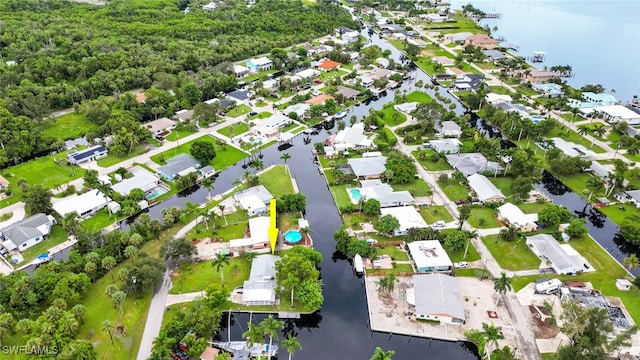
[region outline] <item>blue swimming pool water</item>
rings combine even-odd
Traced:
[[[148,200],[152,200],[161,196],[168,192],[169,191],[163,188],[159,188],[153,192],[148,194],[147,197]]]
[[[362,197],[360,190],[356,188],[353,188],[349,190],[351,197],[355,202],[359,202],[361,197]]]
[[[287,231],[284,235],[284,238],[285,242],[292,244],[299,243],[302,239],[302,233],[296,230],[289,230],[291,231]]]

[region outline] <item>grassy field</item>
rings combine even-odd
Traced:
[[[285,194],[293,194],[294,190],[290,175],[287,168],[283,164],[278,164],[271,169],[259,175],[260,182],[275,198],[279,198]]]
[[[391,273],[395,274],[400,273],[413,273],[413,267],[409,264],[397,264],[391,269],[366,269],[367,274],[368,273],[382,273],[387,274]]]
[[[57,154],[49,155],[31,160],[2,170],[0,174],[6,178],[10,183],[10,188],[13,195],[6,199],[0,202],[0,207],[4,207],[15,203],[21,200],[22,196],[22,192],[17,186],[19,179],[23,179],[27,181],[28,185],[39,185],[47,189],[52,189],[73,180],[84,176],[86,170],[77,166],[70,166],[66,165],[67,151]]]
[[[247,105],[243,104],[241,104],[232,109],[225,114],[229,117],[234,118],[247,114],[251,112],[251,108]]]
[[[221,284],[221,279],[220,274],[216,269],[209,261],[197,263],[183,263],[174,271],[173,286],[170,291],[171,294],[177,294],[193,292],[205,290],[209,286],[213,284]],[[230,290],[242,285],[248,277],[250,270],[250,264],[246,259],[239,257],[235,257],[230,260],[229,265],[225,265],[222,269],[224,276],[224,286]],[[237,269],[234,270],[234,264],[238,264]]]
[[[621,225],[625,219],[627,217],[633,214],[637,214],[640,212],[636,206],[632,203],[623,203],[623,210],[619,209],[617,204],[598,209],[615,223],[618,225]]]
[[[26,264],[42,253],[46,253],[48,249],[62,243],[68,239],[68,232],[60,225],[54,225],[51,229],[49,236],[46,240],[39,243],[40,244],[35,245],[28,249],[21,252],[24,259],[21,264]]]
[[[111,153],[110,153],[105,157],[97,161],[97,164],[102,167],[108,167],[119,163],[123,161],[140,155],[145,153],[147,148],[145,144],[138,144],[132,148],[131,152],[122,157],[119,157]]]
[[[393,108],[393,106],[388,106],[380,110],[376,111],[376,113],[382,120],[386,124],[391,127],[400,125],[400,124],[404,123],[407,119],[406,115],[403,114]]]
[[[359,223],[364,223],[369,222],[374,223],[378,220],[378,216],[374,216],[366,215],[360,212],[355,212],[350,214],[346,213],[342,214],[342,218],[345,225],[350,227],[355,230],[361,230],[362,228]]]
[[[487,207],[477,206],[473,206],[471,210],[471,214],[468,220],[469,224],[470,224],[474,227],[482,229],[499,227],[500,225],[496,219],[495,210]]]
[[[84,136],[89,132],[97,130],[98,126],[92,122],[83,114],[77,112],[73,112],[68,114],[41,122],[43,129],[43,134],[60,140],[66,140],[79,138]]]
[[[352,204],[349,195],[345,189],[354,187],[350,185],[349,186],[345,185],[337,185],[329,187],[335,202],[339,208]]]
[[[194,133],[196,132],[194,131],[190,131],[173,129],[171,132],[165,139],[169,141],[177,141],[175,140],[181,139]]]
[[[98,231],[114,223],[120,219],[115,215],[110,215],[107,209],[105,208],[100,210],[93,216],[84,220],[80,223],[82,227],[88,230]]]
[[[208,135],[204,135],[198,138],[181,145],[178,147],[168,150],[153,156],[150,159],[160,165],[166,164],[166,160],[177,155],[182,153],[189,154],[192,144],[196,141],[204,141],[214,144],[217,156],[211,161],[211,165],[218,171],[223,170],[228,167],[247,157],[247,154],[229,145],[222,146],[217,144],[216,139],[213,137]],[[161,161],[163,157],[165,161]]]
[[[407,95],[406,100],[408,102],[428,103],[432,101],[432,99],[430,95],[424,92],[420,91],[413,91]]]
[[[511,189],[511,185],[513,181],[513,178],[507,177],[488,177],[489,180],[507,197],[511,196],[513,193]]]
[[[408,261],[409,257],[407,253],[396,246],[385,246],[387,247],[382,247],[378,249],[378,254],[381,255],[385,254],[391,256],[392,260],[397,261]]]
[[[424,168],[429,171],[438,171],[451,170],[452,168],[444,158],[440,158],[435,162],[431,161],[431,155],[435,154],[435,150],[430,149],[426,150],[416,150],[412,152],[413,155]],[[424,160],[420,160],[420,153],[425,152],[426,156]]]
[[[538,213],[545,209],[548,204],[547,202],[540,203],[536,202],[532,202],[534,203],[522,203],[517,205],[523,212],[527,214],[534,213]]]
[[[498,239],[496,234],[481,238],[484,243],[502,268],[508,270],[522,270],[535,269],[539,268],[541,261],[528,247],[524,241],[506,242]]]
[[[394,190],[399,191],[405,190],[410,192],[414,197],[421,196],[428,196],[432,195],[432,190],[424,180],[420,179],[417,179],[411,183],[405,184],[396,184],[392,185]]]
[[[454,220],[452,216],[446,208],[445,206],[441,205],[437,205],[435,206],[427,206],[420,208],[420,213],[427,224],[432,224],[439,220],[445,221],[446,222],[450,222]]]
[[[219,133],[230,138],[245,133],[249,131],[249,127],[246,123],[242,122],[234,124],[233,124],[218,130],[216,131]],[[231,133],[233,130],[233,136]]]
[[[465,199],[469,196],[469,192],[466,187],[462,185],[454,180],[450,180],[445,184],[438,182],[438,186],[443,190],[449,199],[449,200],[454,201],[461,199]]]
[[[466,258],[464,255],[465,251],[464,250],[457,252],[454,253],[448,252],[448,254],[452,262],[466,261],[469,262],[480,260],[480,256],[476,249],[470,241],[467,243],[469,247],[468,248],[467,254]]]

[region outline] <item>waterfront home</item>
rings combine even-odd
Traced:
[[[362,93],[358,90],[343,86],[339,85],[341,86],[337,86],[337,90],[336,94],[341,94],[344,98],[352,100],[357,100],[357,97]]]
[[[502,103],[511,103],[513,102],[513,98],[509,95],[498,94],[494,93],[489,93],[484,97],[488,104],[495,105]]]
[[[463,303],[460,297],[457,281],[454,277],[443,274],[423,274],[419,275],[414,275],[412,281],[414,287],[411,289],[407,289],[407,304],[415,306],[415,315],[417,319],[437,321],[441,323],[462,325],[466,322],[466,318]]]
[[[418,17],[429,22],[434,23],[441,23],[446,22],[453,21],[452,19],[447,16],[449,15],[438,13],[429,13],[425,14],[419,14]]]
[[[487,50],[483,50],[482,52],[485,57],[489,60],[494,62],[499,60],[508,58],[508,56],[506,55],[501,51],[494,49],[491,49]]]
[[[449,121],[444,121],[440,122],[438,130],[440,134],[441,134],[446,137],[452,137],[459,138],[462,132],[461,127],[454,121],[447,120]]]
[[[451,139],[443,139],[429,140],[429,144],[436,152],[446,154],[450,154],[459,153],[461,144],[459,140],[455,138]]]
[[[375,179],[380,178],[386,169],[386,156],[377,156],[379,157],[359,158],[351,158],[347,160],[348,167],[357,179]]]
[[[295,113],[298,119],[303,119],[306,114],[306,112],[312,107],[308,104],[302,103],[297,103],[299,104],[294,104],[289,106],[283,110],[283,113],[289,115],[292,113]]]
[[[558,275],[569,274],[581,273],[584,269],[583,265],[587,262],[568,244],[562,245],[551,235],[547,234],[539,234],[526,237],[526,244],[542,261],[541,267],[553,269]]]
[[[497,219],[508,225],[515,226],[523,232],[532,232],[537,230],[538,226],[536,223],[538,220],[538,213],[526,214],[514,204],[508,202],[497,208]]]
[[[596,161],[592,161],[590,167],[583,171],[590,172],[590,173],[603,179],[603,180],[607,178],[609,175],[614,173],[614,171],[610,169],[605,167]]]
[[[208,165],[203,167],[198,170],[199,173],[202,178],[208,178],[214,175],[215,173],[215,168],[212,166]]]
[[[572,157],[580,157],[585,159],[589,159],[596,155],[594,152],[579,144],[576,144],[557,137],[553,137],[555,138],[551,138],[555,147],[559,149],[566,155]]]
[[[252,72],[257,72],[269,70],[273,67],[273,63],[271,60],[266,57],[262,57],[255,59],[251,59],[246,62],[246,66],[251,69]]]
[[[586,112],[589,113],[592,111],[598,112],[605,121],[612,124],[617,122],[624,121],[631,125],[640,125],[640,113],[635,111],[628,107],[621,105],[610,105],[608,106],[598,106],[587,110]]]
[[[494,173],[502,171],[504,169],[497,162],[489,161],[480,153],[465,153],[461,154],[449,154],[445,155],[447,162],[455,169],[461,172],[466,176],[469,176],[481,172],[485,172]]]
[[[482,202],[494,202],[501,201],[505,199],[504,194],[485,176],[477,173],[467,177],[470,188],[475,192],[477,198]]]
[[[257,217],[249,218],[249,236],[245,238],[229,240],[229,246],[232,252],[238,252],[252,250],[268,250],[269,244],[269,239],[268,230],[270,227],[270,217],[266,216],[261,216]]]
[[[410,205],[414,203],[414,199],[410,192],[405,190],[403,191],[396,191],[389,185],[380,181],[379,179],[373,179],[371,180],[364,180],[360,181],[360,186],[359,191],[364,200],[374,199],[379,202],[381,208],[387,207],[404,206]]]
[[[146,123],[142,125],[148,129],[154,137],[158,136],[164,133],[168,133],[170,130],[175,129],[177,122],[166,117],[162,117],[162,118],[151,121]]]
[[[515,73],[521,76],[522,81],[526,82],[537,83],[546,83],[553,79],[559,78],[558,74],[554,72],[544,70],[530,69],[525,70],[517,70]]]
[[[443,66],[454,66],[455,64],[455,60],[446,56],[435,56],[431,58],[431,62],[439,64]]]
[[[157,176],[144,168],[139,166],[135,166],[127,170],[132,174],[132,177],[125,179],[111,186],[112,190],[124,197],[128,197],[133,189],[139,189],[143,191],[146,196],[156,191],[158,187],[162,187],[166,190],[168,189]]]
[[[96,145],[83,150],[70,152],[67,156],[67,161],[72,164],[77,165],[85,162],[99,159],[107,156],[108,151],[104,146],[100,145]]]
[[[333,145],[335,149],[339,151],[354,148],[367,148],[373,146],[373,138],[365,135],[364,130],[364,123],[360,122],[350,127],[346,127],[338,132],[334,137],[330,137],[330,145]]]
[[[629,190],[625,192],[627,199],[628,199],[633,203],[635,204],[637,208],[640,208],[640,190]]]
[[[14,250],[23,251],[43,241],[49,236],[52,226],[58,223],[53,216],[39,213],[19,221],[10,225],[4,229],[0,229],[0,241],[2,246],[9,251]]]
[[[479,89],[481,85],[484,81],[484,76],[479,74],[464,74],[461,78],[457,77],[455,82],[450,85],[453,90],[468,90],[475,91]]]
[[[379,69],[371,74],[371,78],[375,80],[379,80],[386,79],[392,76],[394,72],[390,70],[386,69]]]
[[[464,42],[465,46],[472,45],[470,46],[478,47],[482,49],[493,49],[498,47],[499,43],[498,41],[485,34],[476,34],[466,38]]]
[[[381,216],[390,215],[394,216],[399,222],[399,227],[393,230],[393,236],[404,236],[410,228],[426,228],[429,226],[419,212],[412,206],[400,206],[398,207],[389,207],[380,209]]]
[[[314,78],[319,75],[321,73],[317,70],[309,68],[309,69],[302,70],[294,74],[296,75],[293,76],[297,76],[302,80],[309,80]]]
[[[438,240],[424,240],[422,241],[416,241],[408,243],[407,246],[409,253],[415,265],[416,270],[419,272],[439,272],[437,271],[449,272],[453,270],[453,264],[448,255]]]
[[[60,200],[53,204],[53,209],[62,217],[69,213],[76,212],[81,217],[89,217],[93,215],[101,209],[107,206],[112,200],[97,189],[94,189],[80,195],[73,195]]]
[[[422,48],[426,47],[427,43],[424,41],[418,38],[409,38],[408,40],[407,38],[407,43],[418,47],[418,48]]]
[[[210,11],[212,12],[216,10],[218,6],[215,2],[209,2],[208,4],[202,5],[201,4],[202,9],[206,11]]]
[[[562,96],[564,93],[561,85],[553,83],[539,83],[537,84],[532,84],[532,89],[538,92],[542,95],[548,97],[555,97]]]
[[[444,36],[445,40],[446,40],[460,44],[464,44],[467,39],[473,35],[473,33],[469,32],[461,32],[457,33],[453,33],[445,34]]]
[[[321,94],[319,95],[314,97],[304,102],[312,106],[317,105],[324,105],[327,100],[331,100],[335,99],[331,95],[327,94]]]
[[[247,67],[240,65],[233,65],[232,70],[236,77],[236,79],[241,79],[246,77],[249,76],[251,69]]]
[[[242,288],[242,303],[246,305],[276,305],[276,275],[275,264],[280,258],[279,256],[266,254],[257,256],[252,260],[250,274],[248,280],[244,281]]]
[[[174,180],[177,176],[184,176],[190,173],[195,172],[201,167],[201,163],[191,156],[186,154],[178,154],[178,155],[167,160],[166,161],[167,164],[158,168],[157,172],[159,176],[166,179],[170,181]]]
[[[246,210],[249,216],[253,216],[267,212],[269,203],[273,196],[263,185],[258,185],[235,193],[234,196],[235,199],[242,209]]]
[[[618,99],[614,96],[609,94],[599,93],[587,92],[583,92],[581,95],[584,100],[591,103],[597,104],[602,106],[615,105],[619,103]]]
[[[395,105],[394,104],[394,109],[407,114],[411,114],[413,111],[417,109],[417,106],[421,103],[417,102],[410,102],[406,103],[403,103]]]
[[[280,134],[281,129],[287,125],[293,122],[293,120],[287,116],[280,113],[272,115],[268,118],[261,120],[253,120],[258,123],[251,129],[250,134],[254,135],[261,138],[270,139],[276,137]]]
[[[376,64],[382,68],[387,68],[390,64],[389,60],[381,57],[375,60]]]
[[[360,75],[358,78],[360,81],[361,86],[367,88],[372,86],[374,82],[373,78],[367,75]]]
[[[8,180],[1,175],[0,176],[0,190],[5,189],[7,189],[9,187],[10,183]]]

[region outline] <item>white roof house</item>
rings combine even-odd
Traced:
[[[394,236],[399,236],[406,235],[408,229],[413,228],[424,228],[428,227],[428,225],[419,212],[412,206],[401,206],[399,207],[389,207],[380,209],[381,216],[390,215],[394,216],[399,222],[399,228],[394,229]]]
[[[413,297],[415,308],[416,317],[420,319],[425,319],[439,321],[442,323],[457,324],[464,324],[466,320],[462,299],[460,297],[457,282],[455,278],[444,274],[424,274],[413,276]],[[410,301],[409,292],[407,290],[407,301]]]
[[[176,121],[170,119],[165,117],[159,119],[151,121],[141,125],[145,127],[155,136],[165,131],[176,128]]]
[[[456,137],[456,138],[460,136],[462,132],[461,128],[456,122],[452,121],[441,121],[439,131],[443,136],[448,137]]]
[[[266,204],[262,201],[261,201],[259,197],[254,195],[248,195],[250,196],[245,196],[239,199],[239,203],[241,208],[247,211],[248,215],[251,216],[267,212],[268,208]]]
[[[261,249],[269,246],[269,239],[268,230],[270,226],[270,217],[266,216],[260,216],[260,217],[249,218],[249,227],[250,237],[246,238],[230,240],[229,245],[231,249],[248,248],[257,249]]]
[[[366,200],[370,199],[374,199],[380,202],[380,207],[405,206],[414,203],[414,199],[409,191],[394,191],[390,185],[383,183],[378,179],[371,180],[362,180],[360,191]]]
[[[21,251],[25,250],[44,240],[50,233],[51,227],[57,223],[56,219],[53,216],[39,213],[30,217],[23,219],[8,226],[0,230],[0,241],[3,247],[9,250],[17,249]]]
[[[426,240],[422,241],[415,241],[407,244],[411,256],[414,261],[416,268],[419,272],[449,271],[454,267],[448,255],[438,240]]]
[[[356,158],[351,158],[347,160],[349,166],[354,174],[358,178],[379,178],[386,169],[386,156],[378,156],[380,157]]]
[[[528,232],[535,231],[537,227],[538,215],[537,213],[531,214],[526,214],[519,208],[515,205],[508,202],[497,208],[498,212],[498,219],[505,221],[512,225],[520,228],[524,232]]]
[[[497,162],[488,161],[481,153],[464,153],[462,154],[447,154],[445,157],[450,165],[461,172],[466,176],[469,176],[478,172],[490,172],[494,173],[504,170]]]
[[[96,189],[93,189],[81,195],[73,195],[56,202],[53,205],[54,210],[63,217],[67,214],[75,211],[79,216],[83,217],[92,215],[99,210],[105,207],[111,200],[109,197],[105,197],[103,193]]]
[[[505,199],[504,194],[485,176],[477,173],[468,177],[468,182],[471,189],[475,192],[477,197],[481,202],[485,202],[500,201]]]
[[[276,303],[276,282],[275,277],[276,275],[275,264],[281,257],[274,255],[259,255],[252,261],[249,279],[243,283],[243,287],[242,302],[247,305],[272,305]]]
[[[257,197],[262,203],[267,204],[273,199],[273,195],[262,185],[258,185],[235,193],[234,195],[235,199],[239,202],[244,198],[249,197]]]
[[[630,125],[636,125],[640,124],[640,114],[623,105],[610,105],[606,106],[602,106],[594,107],[593,110],[600,112],[603,116],[606,121],[610,123],[615,123],[621,121],[626,121]]]
[[[293,121],[292,119],[287,116],[280,113],[272,115],[270,117],[263,120],[260,125],[261,125],[268,128],[281,128],[287,125]]]
[[[342,150],[354,148],[370,147],[373,143],[373,140],[364,134],[364,123],[357,123],[350,127],[346,127],[338,132],[333,140],[333,144],[336,150]]]
[[[310,109],[311,105],[304,103],[297,103],[299,104],[294,104],[289,106],[283,110],[283,113],[288,115],[293,112],[294,113],[296,113],[297,117],[300,118],[304,117],[304,116],[309,109]]]
[[[566,156],[576,157],[576,156],[588,159],[594,156],[596,154],[590,150],[579,144],[576,144],[557,137],[555,137],[550,140],[552,140],[556,148],[560,149]]]
[[[134,166],[128,170],[133,176],[133,177],[125,179],[116,184],[112,185],[112,190],[117,192],[123,196],[129,196],[131,190],[138,188],[145,192],[149,191],[155,188],[161,180],[152,173],[145,169],[139,166]]]
[[[460,150],[461,143],[458,139],[452,138],[448,138],[446,139],[442,139],[430,140],[429,143],[433,149],[437,152],[447,154],[458,153]]]
[[[320,75],[320,73],[318,70],[312,69],[306,69],[296,73],[295,75],[299,76],[302,79],[311,79],[315,77]]]
[[[494,105],[500,103],[509,103],[513,102],[513,98],[512,97],[508,95],[504,95],[493,93],[488,93],[485,97],[486,100],[489,104]]]
[[[448,40],[457,42],[462,43],[469,37],[473,35],[473,33],[467,32],[461,32],[457,33],[453,33],[447,34],[444,36],[446,40]]]
[[[526,237],[526,243],[532,250],[535,254],[543,260],[549,260],[549,265],[557,274],[574,274],[584,271],[583,262],[579,261],[575,256],[571,256],[559,243],[552,235],[546,234],[536,234],[538,235]]]
[[[402,112],[409,114],[415,110],[419,104],[418,102],[410,102],[406,103],[403,103],[395,105],[394,106],[395,109]]]

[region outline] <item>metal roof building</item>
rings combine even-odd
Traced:
[[[413,275],[413,281],[414,285],[413,292],[413,297],[417,318],[439,321],[442,323],[463,324],[466,322],[466,318],[462,301],[460,297],[457,282],[455,278],[444,274],[426,274],[424,275]],[[412,300],[408,289],[407,299],[408,303]]]
[[[273,255],[259,255],[252,262],[249,279],[244,282],[242,298],[243,303],[250,305],[272,305],[276,303],[276,294],[275,290],[276,284],[275,278],[276,274],[275,268],[275,264],[281,257]]]
[[[504,194],[485,176],[477,173],[468,177],[469,186],[476,193],[477,197],[481,202],[485,202],[500,201],[505,199]]]

